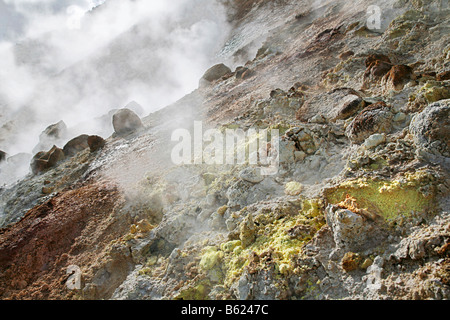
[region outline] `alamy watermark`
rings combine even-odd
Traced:
[[[66,282],[66,287],[70,290],[80,290],[81,288],[81,274],[82,276],[81,270],[78,266],[74,265],[70,265],[67,269],[66,274],[69,275],[69,276]]]
[[[380,30],[381,28],[381,22],[382,12],[380,7],[376,5],[370,5],[367,10],[367,15],[368,17],[366,23],[366,27],[370,30]]]
[[[174,164],[179,165],[199,165],[203,164],[212,165],[251,165],[259,167],[262,175],[273,175],[278,172],[279,160],[279,139],[280,137],[278,129],[257,129],[251,128],[245,131],[242,129],[224,129],[226,130],[213,129],[203,130],[203,123],[195,120],[193,128],[193,133],[186,129],[178,129],[172,132],[171,140],[178,143],[173,148],[171,154],[171,159]]]

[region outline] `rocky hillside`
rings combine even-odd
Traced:
[[[224,63],[207,70],[194,91],[170,105],[139,119],[135,103],[104,118],[116,132],[108,138],[89,134],[60,139],[67,132],[63,123],[54,124],[41,134],[41,148],[30,160],[31,172],[19,182],[0,191],[0,299],[330,299],[450,299],[450,81],[450,39],[448,2],[438,0],[356,1],[251,0],[245,1],[224,1],[231,30],[218,55]],[[247,159],[240,164],[174,164],[172,151],[178,142],[171,141],[174,130],[185,129],[193,133],[199,120],[206,129],[277,130],[280,138],[266,147],[278,150],[278,166],[273,174],[265,175]],[[12,164],[0,153],[1,170]],[[74,278],[80,286],[72,286]]]

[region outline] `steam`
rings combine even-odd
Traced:
[[[101,127],[95,119],[107,114],[110,110],[121,108],[133,100],[143,106],[145,116],[171,103],[197,88],[198,81],[206,69],[216,62],[215,57],[223,44],[228,32],[225,11],[218,0],[150,0],[0,0],[0,7],[15,13],[16,19],[7,25],[12,29],[0,35],[0,149],[11,155],[31,152],[38,142],[39,134],[49,125],[63,120],[73,134],[98,134],[104,136],[112,133],[110,127]]]

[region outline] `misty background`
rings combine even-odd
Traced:
[[[107,138],[112,132],[110,123],[102,122],[111,110],[121,108],[133,101],[139,105],[136,109],[140,116],[145,116],[174,102],[198,87],[198,82],[205,70],[215,63],[223,61],[224,57],[218,55],[227,38],[229,29],[225,9],[217,0],[98,0],[0,0],[0,150],[6,152],[8,157],[26,154],[31,157],[39,140],[39,134],[47,127],[62,120],[67,126],[71,135],[69,140],[79,134],[96,134]],[[8,171],[17,170],[16,177],[28,173],[28,163],[20,168],[8,167]],[[5,183],[0,174],[0,185]]]

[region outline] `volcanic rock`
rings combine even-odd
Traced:
[[[37,146],[33,150],[34,153],[45,150],[47,150],[53,146],[53,145],[57,145],[61,143],[65,138],[67,134],[67,127],[63,120],[49,126],[40,134],[39,138],[39,142]]]
[[[370,82],[377,81],[387,74],[392,68],[392,64],[390,60],[386,55],[380,54],[373,54],[368,56],[365,62],[366,70],[364,74],[364,79],[363,88],[367,89]]]
[[[66,144],[63,148],[64,153],[66,157],[71,157],[78,153],[79,152],[89,147],[88,140],[89,135],[81,135],[75,138],[74,138],[68,142]]]
[[[437,152],[448,155],[450,151],[450,99],[447,99],[428,105],[424,110],[413,117],[409,129],[413,136],[416,144],[418,147],[426,149],[437,149]]]
[[[143,124],[140,118],[132,110],[124,108],[117,111],[113,116],[113,125],[115,132],[118,136],[124,136],[129,134],[140,130],[144,128]]]
[[[63,150],[55,146],[54,146],[47,152],[40,152],[35,155],[32,159],[31,165],[31,169],[34,174],[38,174],[44,171],[57,165],[57,163],[64,159],[65,155]]]
[[[341,104],[335,110],[335,115],[332,119],[332,120],[347,119],[355,114],[362,109],[365,105],[365,101],[360,97],[356,95],[352,94],[347,96],[346,96]]]
[[[106,141],[101,137],[95,135],[91,135],[90,137],[89,135],[87,142],[89,146],[91,152],[94,152],[104,147],[106,143]]]
[[[208,82],[212,82],[219,79],[228,74],[232,72],[230,68],[223,64],[217,64],[207,70],[204,74],[202,78],[202,80],[206,80]]]
[[[403,89],[405,83],[409,81],[413,76],[413,69],[410,67],[406,65],[394,65],[387,74],[383,77],[383,81],[385,82],[388,87],[392,87],[393,89],[398,91]]]
[[[389,107],[383,102],[378,102],[368,106],[359,114],[355,118],[346,129],[346,135],[352,142],[359,143],[363,141],[373,134],[378,133],[387,133],[391,130],[392,126],[392,120],[394,116]]]
[[[254,74],[254,72],[250,69],[246,67],[241,67],[243,66],[236,68],[235,77],[238,79],[244,80],[249,78],[253,76]]]
[[[439,81],[441,81],[450,80],[450,70],[446,70],[448,71],[445,71],[441,73],[440,73],[436,76],[436,80]]]

